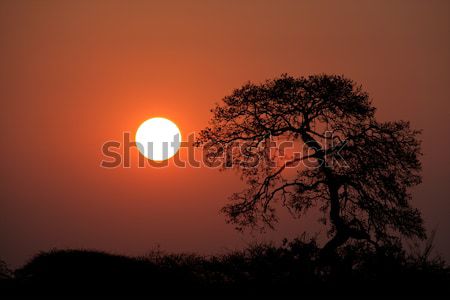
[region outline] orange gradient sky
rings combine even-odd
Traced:
[[[302,221],[282,221],[275,232],[261,235],[238,234],[219,212],[231,193],[241,188],[237,174],[202,168],[128,168],[104,169],[100,167],[102,144],[109,140],[121,140],[123,131],[134,133],[141,122],[151,117],[162,116],[176,122],[184,137],[207,126],[213,104],[248,80],[258,82],[286,73],[297,76],[320,73],[343,74],[362,84],[372,97],[380,120],[407,119],[416,128],[423,129],[424,183],[414,190],[414,205],[422,209],[428,229],[437,228],[437,250],[450,260],[450,170],[450,85],[450,1],[101,1],[0,1],[0,126],[2,142],[0,150],[0,258],[15,268],[38,251],[54,248],[89,248],[134,255],[144,254],[159,244],[163,250],[214,253],[242,247],[255,238],[278,241],[285,237],[292,237],[304,230],[320,231],[315,215]]]

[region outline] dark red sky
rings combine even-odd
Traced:
[[[414,204],[422,209],[428,229],[437,227],[436,249],[450,260],[450,158],[450,1],[179,1],[0,1],[0,114],[2,146],[0,150],[0,257],[16,268],[37,251],[66,247],[83,247],[136,255],[144,254],[157,245],[169,251],[196,251],[214,253],[243,246],[254,238],[236,233],[218,212],[227,201],[227,196],[241,187],[235,173],[199,168],[133,169],[100,169],[101,145],[107,140],[120,139],[123,131],[134,132],[142,121],[153,116],[164,116],[176,122],[185,136],[206,126],[214,103],[248,80],[257,82],[285,73],[297,76],[321,73],[343,74],[362,84],[372,97],[381,120],[407,119],[416,128],[423,128],[424,182],[414,190]],[[305,230],[319,231],[315,216],[302,222],[284,221],[273,233],[255,238],[277,241]]]

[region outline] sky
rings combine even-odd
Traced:
[[[379,120],[409,120],[414,128],[423,129],[423,183],[413,190],[413,205],[422,210],[428,230],[436,229],[436,251],[450,261],[450,157],[450,1],[92,1],[4,1],[0,2],[0,124],[2,143],[0,149],[0,258],[14,268],[20,266],[38,252],[56,248],[86,248],[130,255],[144,255],[153,249],[214,254],[240,248],[255,240],[279,242],[284,237],[292,238],[304,231],[315,233],[320,231],[315,216],[293,221],[283,211],[280,225],[265,234],[236,232],[219,211],[228,201],[228,196],[243,187],[237,173],[205,168],[150,168],[101,168],[102,144],[111,140],[121,141],[124,131],[133,134],[144,120],[157,116],[168,118],[176,123],[185,137],[204,128],[211,117],[210,109],[225,96],[248,81],[259,82],[287,73],[294,76],[307,76],[313,74],[342,74],[362,85],[372,98]]]

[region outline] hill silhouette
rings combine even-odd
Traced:
[[[155,251],[144,257],[129,257],[88,250],[55,250],[38,254],[21,268],[10,274],[3,269],[0,281],[1,295],[49,295],[58,296],[79,295],[127,295],[232,296],[303,295],[342,295],[346,296],[371,295],[434,295],[449,294],[450,270],[443,260],[438,258],[432,259],[426,256],[408,254],[401,248],[397,246],[375,250],[363,244],[352,244],[342,248],[338,259],[331,263],[321,261],[319,248],[314,240],[297,239],[290,242],[285,241],[282,246],[267,244],[252,245],[245,249],[218,256],[202,256],[194,254],[170,254],[159,251]]]

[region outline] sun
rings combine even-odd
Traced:
[[[135,140],[137,147],[142,155],[149,159],[156,161],[164,161],[174,156],[178,152],[181,142],[181,134],[179,129],[175,123],[165,118],[159,117],[151,118],[143,122],[136,131]]]

